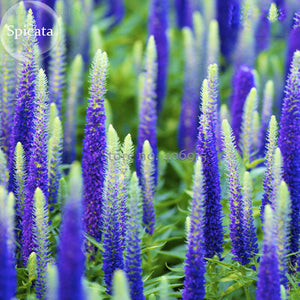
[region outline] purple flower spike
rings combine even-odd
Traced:
[[[155,159],[152,149],[148,140],[146,140],[143,145],[142,162],[141,183],[143,195],[143,221],[146,232],[151,235],[153,234],[155,227],[155,213],[154,206],[153,201],[154,203],[155,187],[156,187],[154,183],[153,174],[155,171],[154,164],[155,166],[154,157]]]
[[[240,25],[240,0],[217,0],[217,18],[219,25],[220,36],[221,44],[221,51],[224,56],[230,61],[231,56],[234,51],[237,42]]]
[[[136,159],[136,168],[138,177],[141,183],[141,171],[142,159],[143,145],[146,139],[149,141],[151,147],[155,157],[154,162],[155,166],[155,170],[153,176],[155,184],[156,186],[158,174],[157,167],[157,155],[158,151],[157,148],[156,125],[157,120],[156,105],[155,100],[156,96],[155,92],[157,73],[156,55],[156,51],[155,42],[152,35],[149,39],[146,52],[146,58],[145,67],[146,71],[145,76],[145,82],[148,82],[144,86],[141,104],[140,106],[139,119],[140,120],[139,124],[138,137]]]
[[[251,176],[249,172],[245,172],[244,177],[243,195],[244,211],[244,222],[245,226],[244,231],[245,246],[246,254],[249,259],[255,256],[258,252],[258,246],[257,242],[256,229],[254,225],[253,213],[252,204],[252,180]]]
[[[54,120],[52,136],[49,140],[48,155],[48,160],[49,182],[49,195],[48,199],[49,209],[52,210],[54,209],[54,204],[56,204],[58,196],[59,182],[61,178],[61,172],[60,170],[62,158],[62,143],[63,145],[62,136],[62,128],[60,119],[57,116]]]
[[[8,197],[7,192],[3,186],[0,186],[0,299],[14,299],[16,291],[16,276],[14,256],[14,248],[11,247],[15,244],[13,233],[13,229],[11,232],[11,228],[13,228],[14,220],[14,216],[13,209],[14,205],[13,201],[14,199],[11,193]]]
[[[54,26],[53,31],[54,32],[53,39],[53,43],[51,51],[51,58],[49,64],[49,69],[50,73],[49,78],[49,101],[55,103],[60,114],[61,113],[63,93],[65,82],[66,49],[65,40],[65,36],[64,25],[62,19],[58,18]]]
[[[266,135],[269,122],[272,114],[274,98],[274,92],[275,94],[274,87],[274,82],[270,79],[265,85],[264,91],[263,102],[262,112],[261,121],[261,127],[259,135],[259,139],[262,141],[261,146],[260,152],[262,152],[265,150],[266,142]]]
[[[286,83],[285,94],[280,122],[280,127],[278,144],[282,154],[283,160],[283,178],[289,188],[291,203],[291,226],[290,249],[290,253],[298,252],[299,248],[300,224],[300,180],[299,182],[300,174],[300,150],[299,146],[300,142],[300,51],[295,51],[293,60],[288,78]],[[296,257],[292,255],[292,262],[296,263]]]
[[[220,255],[223,250],[223,238],[222,215],[220,180],[218,165],[218,159],[216,135],[215,135],[217,123],[216,114],[217,116],[218,86],[218,70],[217,65],[209,65],[209,75],[208,80],[204,80],[202,91],[202,114],[200,119],[199,132],[196,152],[201,157],[203,165],[203,170],[204,182],[203,186],[205,199],[204,204],[205,208],[204,221],[204,237],[205,257],[212,258],[215,254],[220,256]]]
[[[278,132],[278,125],[275,116],[272,116],[270,121],[269,126],[267,137],[266,149],[265,160],[265,164],[266,168],[265,175],[263,183],[264,192],[262,200],[261,213],[261,218],[263,222],[263,215],[266,204],[271,204],[272,207],[274,207],[273,198],[272,194],[273,196],[274,190],[273,192],[274,178],[273,173],[274,159],[275,151],[277,146]]]
[[[183,297],[184,300],[204,299],[205,293],[205,279],[204,275],[206,270],[204,257],[205,251],[203,243],[204,235],[204,221],[203,223],[205,212],[204,179],[204,175],[202,172],[202,165],[201,158],[198,156],[195,163],[194,172],[193,193],[191,214],[190,219],[190,223],[188,235],[188,246],[184,270],[185,274]]]
[[[232,128],[235,138],[237,145],[239,144],[240,135],[241,131],[242,119],[244,105],[248,95],[250,91],[255,85],[255,80],[254,76],[253,71],[246,66],[242,66],[236,71],[238,72],[234,75],[233,86],[233,92],[231,104]]]
[[[241,184],[240,183],[238,169],[239,169],[238,164],[236,158],[236,148],[234,139],[232,131],[229,124],[227,120],[224,120],[222,124],[223,134],[223,140],[225,159],[227,167],[229,186],[230,219],[231,222],[229,226],[230,232],[229,236],[231,240],[231,251],[234,256],[233,259],[239,261],[243,265],[249,262],[247,255],[245,244],[245,235],[244,228],[245,230],[244,215],[244,206],[243,201]]]
[[[121,162],[120,171],[122,175],[120,179],[119,193],[120,197],[119,218],[120,231],[122,244],[122,249],[124,250],[126,242],[125,240],[126,238],[127,224],[126,219],[127,221],[127,209],[128,197],[130,178],[131,173],[130,168],[133,159],[134,153],[134,149],[130,133],[128,134],[124,140],[122,147],[122,157]]]
[[[142,269],[141,266],[142,263],[141,258],[141,250],[140,246],[141,242],[141,237],[140,237],[142,229],[141,218],[141,198],[140,189],[136,173],[133,173],[130,184],[130,197],[128,205],[128,218],[127,227],[126,242],[125,269],[129,283],[131,298],[138,300],[144,300],[145,298],[143,291]]]
[[[267,300],[265,299],[279,300],[281,299],[280,286],[279,265],[277,253],[277,249],[275,232],[275,228],[273,218],[273,212],[271,207],[268,204],[265,209],[264,217],[265,221],[264,230],[264,234],[262,256],[261,262],[259,267],[257,289],[256,293],[257,295],[257,300]]]
[[[0,147],[0,185],[2,185],[6,187],[7,183],[7,162],[5,154]]]
[[[300,50],[300,11],[296,13],[295,14],[293,28],[289,34],[288,43],[287,62],[286,70],[288,75],[291,69],[291,65],[293,60],[293,56],[296,50]]]
[[[276,0],[274,1],[279,10],[279,20],[282,21],[286,18],[287,11],[286,6],[286,0]]]
[[[26,193],[24,211],[24,216],[22,222],[23,234],[22,243],[23,258],[25,265],[29,256],[33,249],[32,231],[33,229],[33,199],[34,193],[37,187],[41,189],[46,199],[48,199],[49,192],[48,189],[48,172],[47,143],[48,137],[47,133],[48,129],[48,105],[47,82],[46,76],[42,68],[39,72],[36,82],[36,93],[34,119],[34,135],[31,149],[29,165],[28,166],[28,177],[26,187]]]
[[[113,18],[113,22],[111,26],[110,26],[111,28],[115,26],[120,23],[123,19],[125,14],[125,7],[124,0],[109,0],[108,2],[107,0],[108,6],[108,10],[106,15],[107,17],[111,17]]]
[[[199,96],[197,74],[198,74],[197,65],[197,59],[195,45],[195,40],[192,31],[188,28],[184,28],[183,32],[185,48],[185,64],[184,85],[184,89],[182,98],[181,109],[178,138],[179,146],[180,150],[185,150],[188,154],[194,152],[197,138],[197,127],[199,108]]]
[[[1,97],[0,106],[0,139],[2,147],[7,157],[10,157],[11,147],[10,146],[12,136],[14,109],[14,102],[15,86],[16,82],[15,77],[15,62],[13,57],[1,46],[1,65],[0,69],[1,75],[0,93]],[[3,30],[2,37],[6,41],[2,41],[9,47],[13,47],[14,43],[14,37],[10,35],[5,31],[8,30],[8,26],[6,25],[1,29]]]
[[[289,281],[287,277],[288,271],[288,254],[287,252],[289,243],[290,231],[290,199],[287,184],[283,181],[281,181],[276,197],[275,219],[276,225],[277,250],[279,264],[280,280],[282,285],[288,290]]]
[[[64,11],[67,15],[68,20],[68,32],[69,52],[68,56],[72,59],[78,54],[81,54],[84,62],[86,63],[85,66],[87,66],[90,60],[89,50],[90,48],[90,31],[92,23],[93,18],[92,14],[94,5],[93,1],[88,1],[77,0],[73,1],[63,1],[65,5]]]
[[[50,261],[49,239],[49,227],[48,208],[43,193],[40,188],[37,188],[34,194],[34,207],[33,211],[34,215],[33,237],[35,246],[34,247],[37,259],[37,272],[36,289],[36,293],[37,299],[44,299],[46,294],[47,286],[47,265]]]
[[[49,18],[49,12],[45,9],[38,10],[38,8],[36,8],[37,18],[37,28],[41,29],[40,30],[44,27],[48,29],[53,27],[53,19],[51,18]],[[48,6],[52,9],[54,9],[56,0],[41,0],[40,2]],[[49,45],[46,44],[47,40],[42,36],[37,37],[40,38],[38,39],[39,45],[44,48]]]
[[[68,79],[68,93],[66,104],[66,112],[64,128],[64,136],[63,159],[64,163],[72,163],[76,158],[76,137],[77,115],[77,111],[79,99],[81,95],[82,91],[83,64],[83,61],[81,55],[77,55],[74,59],[71,65],[70,70],[70,75]]]
[[[16,227],[16,231],[17,253],[21,253],[22,235],[22,221],[24,213],[24,205],[26,197],[26,186],[27,174],[25,174],[24,165],[25,164],[24,159],[24,153],[22,145],[20,142],[18,142],[15,151],[15,156],[14,160],[15,166],[15,171],[14,178],[16,183],[15,200],[15,210],[16,215],[15,217]],[[20,259],[20,255],[18,255],[18,266],[21,262]]]
[[[158,113],[161,110],[165,96],[167,87],[168,60],[169,54],[169,44],[167,36],[167,32],[168,24],[167,19],[168,7],[167,0],[152,0],[151,3],[150,13],[149,20],[149,36],[154,36],[154,38],[157,50],[157,78],[156,93],[157,97],[156,100],[157,104],[156,107]]]
[[[91,73],[91,82],[89,102],[87,110],[85,133],[83,144],[83,155],[82,160],[83,178],[84,224],[86,233],[94,238],[99,242],[101,240],[102,224],[102,211],[104,178],[106,154],[106,135],[105,124],[106,118],[104,104],[105,84],[108,62],[106,52],[102,53],[99,49],[94,58]]]
[[[78,162],[72,164],[70,175],[70,194],[65,204],[63,213],[60,237],[59,248],[58,252],[59,296],[59,300],[81,300],[85,299],[82,284],[82,279],[84,272],[84,267],[85,259],[83,251],[83,239],[82,216],[82,193],[81,189],[82,183],[80,165]]]
[[[103,218],[103,246],[104,250],[103,255],[103,263],[104,279],[106,286],[106,292],[111,295],[112,287],[113,274],[115,270],[124,268],[122,243],[121,236],[121,230],[119,222],[120,202],[120,159],[118,158],[120,154],[119,139],[117,134],[111,124],[108,129],[107,148],[108,153],[107,158],[107,165],[105,177],[104,193]]]
[[[13,154],[17,143],[21,142],[24,148],[25,162],[25,166],[26,172],[28,163],[31,155],[31,147],[33,140],[34,129],[35,93],[35,82],[38,71],[36,58],[37,50],[37,41],[35,36],[26,35],[23,40],[23,50],[22,54],[23,58],[22,64],[20,68],[20,72],[18,82],[15,113],[13,128],[13,133],[11,147],[11,156],[9,161],[10,165],[9,170],[10,174],[9,183],[9,191],[15,192],[14,171],[14,159]],[[36,27],[34,18],[31,10],[29,10],[26,22],[26,29],[34,31]]]
[[[188,27],[192,29],[193,27],[193,19],[194,1],[192,0],[175,0],[175,6],[177,18],[177,24],[179,28],[181,28]]]
[[[270,43],[271,33],[271,29],[270,22],[268,18],[268,14],[267,12],[263,12],[258,23],[255,34],[256,46],[256,53],[259,54],[260,52],[265,50],[268,49]]]

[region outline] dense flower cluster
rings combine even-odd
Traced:
[[[101,239],[102,223],[103,192],[105,165],[106,138],[105,123],[106,119],[104,103],[105,85],[105,81],[107,72],[108,62],[106,54],[99,50],[95,55],[91,72],[91,82],[89,104],[87,110],[85,130],[85,135],[83,143],[83,155],[82,159],[83,173],[83,181],[84,221],[85,231],[99,242]]]
[[[283,160],[283,177],[289,188],[291,200],[291,228],[290,253],[298,252],[299,247],[300,225],[300,176],[300,150],[299,146],[300,138],[300,51],[296,51],[294,55],[290,72],[287,81],[282,111],[278,144],[282,154]]]
[[[230,232],[231,244],[232,250],[231,250],[235,260],[239,261],[241,264],[245,264],[249,262],[247,255],[247,245],[245,244],[244,223],[244,206],[242,194],[242,189],[239,178],[238,167],[238,163],[236,159],[236,150],[235,143],[233,135],[232,130],[227,120],[224,120],[222,124],[223,134],[224,148],[225,158],[227,166],[228,177],[229,185],[229,194],[230,192],[229,200],[231,212],[230,217],[231,222],[229,226]]]
[[[52,1],[41,1],[45,10],[30,9],[30,1],[18,3],[13,15],[4,18],[1,25],[0,66],[0,299],[23,299],[78,300],[95,299],[132,300],[181,298],[185,300],[233,298],[253,299],[268,300],[294,298],[299,294],[298,280],[300,267],[299,243],[300,228],[300,8],[297,1],[260,2],[251,0],[182,1],[153,0],[149,1],[97,0]],[[38,31],[47,24],[55,34],[49,39],[50,55],[44,54],[46,40],[26,33]],[[20,27],[24,35],[15,40],[8,34],[11,23]],[[140,26],[148,7],[148,30]],[[283,58],[283,35],[288,37],[285,62]],[[8,1],[1,1],[1,11],[7,9]],[[138,8],[145,9],[139,17],[134,11]],[[50,11],[54,20],[45,17]]]
[[[238,146],[240,137],[242,121],[243,109],[246,99],[250,91],[255,85],[254,74],[249,68],[245,66],[241,66],[237,71],[235,77],[233,81],[233,92],[231,106],[231,115],[235,117],[232,120],[232,127],[236,142]]]
[[[276,249],[276,238],[274,233],[274,229],[275,225],[274,223],[272,210],[270,205],[266,205],[264,216],[265,220],[264,232],[263,249],[263,255],[259,270],[258,277],[257,298],[255,298],[259,300],[268,299],[281,299],[280,292],[280,279],[279,272],[278,257]]]
[[[140,238],[142,226],[141,225],[141,218],[140,214],[142,206],[140,199],[140,189],[138,185],[138,179],[135,172],[132,176],[130,186],[130,197],[128,207],[129,214],[128,215],[128,223],[126,237],[126,243],[125,268],[128,277],[131,294],[132,299],[142,300],[145,299],[143,292],[142,270],[141,265],[142,264],[141,257],[141,247],[140,249],[141,238]]]
[[[182,97],[182,101],[181,106],[182,108],[180,116],[179,127],[178,131],[179,131],[178,137],[180,150],[184,150],[188,153],[194,152],[197,138],[197,121],[199,112],[198,87],[197,70],[196,41],[191,30],[189,29],[184,29],[183,31],[185,46],[185,51],[186,63],[185,67],[184,92]]]
[[[25,159],[25,170],[28,171],[27,167],[29,160],[34,131],[33,129],[34,125],[34,112],[35,108],[34,105],[36,89],[36,79],[38,71],[37,55],[38,55],[37,41],[35,37],[26,36],[23,41],[22,50],[22,58],[23,56],[22,66],[19,71],[18,84],[16,94],[16,101],[14,119],[12,132],[11,153],[13,153],[16,145],[19,141],[23,144]],[[11,154],[9,162],[10,164],[10,174],[9,191],[15,192],[13,158]],[[31,11],[30,9],[27,16],[26,25],[26,29],[34,29],[36,25]]]
[[[22,243],[23,260],[26,263],[30,254],[33,249],[33,237],[32,233],[33,225],[33,198],[35,190],[39,187],[47,200],[49,196],[49,183],[47,157],[48,159],[48,149],[47,145],[48,135],[47,127],[48,123],[48,105],[47,82],[46,76],[42,68],[39,72],[36,83],[36,89],[35,102],[36,106],[33,130],[34,133],[28,169],[28,176],[26,184],[26,192],[24,210],[24,215],[22,221],[22,228],[23,232]]]
[[[60,16],[54,25],[53,32],[53,43],[51,51],[51,58],[49,66],[50,75],[49,76],[49,94],[50,102],[55,103],[59,112],[61,112],[62,107],[62,103],[63,93],[65,81],[66,49],[65,40],[65,33],[63,21]]]
[[[58,276],[59,280],[58,291],[57,291],[59,299],[63,300],[72,299],[84,299],[82,283],[82,278],[84,271],[83,235],[83,231],[81,219],[82,219],[82,189],[80,163],[74,163],[71,168],[70,173],[70,190],[68,198],[66,201],[63,214],[63,219],[60,237],[60,243],[58,255]]]
[[[15,259],[14,254],[14,249],[11,247],[14,243],[14,235],[11,229],[13,225],[13,217],[14,219],[13,207],[14,203],[12,198],[8,198],[7,192],[3,186],[0,186],[0,249],[1,259],[0,268],[1,272],[0,281],[0,299],[9,299],[13,298],[15,294],[16,284],[16,272],[14,267]]]
[[[156,130],[157,116],[156,109],[157,105],[155,101],[157,95],[155,91],[156,87],[156,82],[158,81],[157,72],[158,72],[157,65],[157,57],[156,46],[155,41],[153,36],[151,36],[148,41],[146,53],[145,66],[146,71],[144,80],[148,83],[144,85],[142,99],[139,115],[140,122],[139,123],[138,137],[136,158],[137,170],[137,175],[141,181],[141,173],[143,158],[142,154],[144,142],[148,140],[152,149],[155,158],[154,161],[155,166],[155,170],[152,176],[156,185],[158,177],[157,164],[157,141]]]
[[[205,199],[204,204],[205,209],[204,216],[204,223],[203,234],[205,242],[205,257],[211,258],[216,254],[220,256],[223,249],[223,234],[221,206],[221,196],[220,179],[218,165],[217,141],[216,136],[217,123],[218,89],[218,70],[217,65],[210,65],[208,69],[208,79],[203,81],[202,94],[202,113],[200,118],[200,122],[198,130],[198,138],[196,152],[201,157],[203,166],[203,173],[204,181],[203,186]]]
[[[204,273],[205,275],[204,247],[203,243],[204,233],[203,231],[205,227],[204,220],[205,203],[204,190],[204,177],[202,172],[203,168],[202,164],[201,157],[198,157],[195,164],[194,172],[193,196],[190,223],[190,227],[188,233],[188,246],[185,269],[185,278],[183,296],[184,299],[204,299],[205,291],[204,286],[205,282]]]
[[[149,20],[149,35],[154,37],[155,42],[157,49],[157,75],[156,88],[155,92],[157,97],[156,98],[156,109],[158,112],[161,110],[165,96],[167,87],[168,64],[169,50],[169,44],[167,35],[168,23],[167,13],[168,11],[168,5],[166,0],[150,0],[151,4]]]

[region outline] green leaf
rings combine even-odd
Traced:
[[[232,285],[228,288],[221,294],[221,297],[225,297],[225,296],[229,295],[235,291],[243,287],[244,285],[244,283],[240,282],[236,282],[236,283]]]
[[[85,233],[85,238],[93,245],[98,248],[102,253],[104,250],[101,244],[96,241],[95,239],[90,236],[86,234]]]

